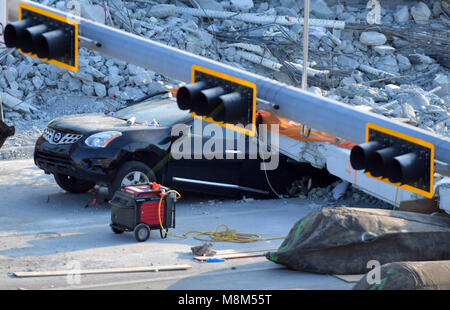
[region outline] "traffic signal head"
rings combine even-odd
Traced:
[[[77,71],[78,63],[78,26],[76,22],[32,6],[24,3],[19,3],[19,20],[8,24],[5,28],[4,33],[5,46],[18,48],[20,52],[72,71]]]
[[[369,123],[367,125],[366,142],[352,148],[350,155],[350,162],[353,169],[358,170],[364,170],[368,176],[376,178],[380,180],[406,189],[432,199],[433,191],[433,181],[434,149],[433,145],[427,142]]]
[[[179,88],[177,95],[177,102],[180,109],[185,110],[190,110],[194,116],[201,117],[206,121],[216,123],[222,126],[253,136],[256,131],[256,88],[255,84],[205,68],[193,65],[192,83]],[[250,124],[251,129],[248,129]]]

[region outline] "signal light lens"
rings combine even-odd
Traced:
[[[243,101],[243,98],[241,94],[237,92],[232,93],[223,95],[219,97],[219,102],[218,106],[219,112],[217,115],[217,120],[222,121],[227,123],[230,122],[234,122],[240,120],[247,112],[247,107]]]
[[[5,28],[4,31],[4,40],[7,47],[10,48],[16,47],[21,48],[22,43],[21,40],[22,33],[26,28],[30,26],[32,22],[31,19],[23,19],[25,20],[21,20],[14,22],[8,23]]]
[[[22,32],[21,39],[22,43],[21,48],[23,52],[27,53],[32,52],[32,53],[36,53],[35,48],[35,46],[38,36],[47,31],[48,27],[46,25],[42,24],[41,25],[37,25],[27,28]]]
[[[398,155],[399,149],[395,147],[387,147],[389,148],[384,148],[376,151],[369,155],[367,162],[366,170],[370,172],[372,176],[377,177],[386,177],[386,174],[389,169],[391,163],[394,156]]]
[[[369,156],[374,152],[381,148],[382,148],[382,144],[380,142],[376,141],[370,141],[372,142],[367,142],[356,146],[352,148],[350,155],[350,159],[351,165],[353,169],[358,170],[366,169],[368,161]]]
[[[196,101],[199,95],[201,90],[203,90],[207,86],[206,82],[202,81],[200,82],[199,82],[188,84],[180,88],[179,89],[177,93],[177,101],[178,107],[182,110],[189,110],[191,107],[192,103]]]
[[[415,152],[405,154],[401,155],[394,158],[390,166],[388,173],[388,178],[390,182],[395,183],[399,182],[403,184],[416,181],[419,178],[425,173],[425,167],[423,163]]]
[[[38,36],[36,43],[36,52],[39,58],[45,58],[51,58],[50,59],[62,56],[66,53],[67,47],[66,49],[67,44],[65,36],[63,30],[56,30],[44,33]]]
[[[200,92],[197,100],[193,102],[191,107],[192,111],[198,115],[204,116],[208,115],[216,108],[219,103],[219,96],[225,93],[225,91],[221,86],[203,90]]]

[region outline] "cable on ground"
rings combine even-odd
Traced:
[[[182,235],[175,235],[168,233],[162,224],[161,215],[161,204],[164,197],[171,193],[175,193],[177,199],[181,198],[181,194],[174,190],[169,190],[162,195],[159,201],[158,208],[158,213],[159,223],[162,231],[166,234],[173,237],[187,239],[189,234],[195,234],[193,237],[194,239],[207,242],[218,242],[249,243],[259,241],[267,241],[281,239],[285,239],[285,237],[263,238],[259,234],[243,233],[238,232],[235,230],[230,230],[225,224],[221,224],[217,226],[216,230],[212,232],[190,231],[187,232]],[[205,236],[201,239],[200,236]]]

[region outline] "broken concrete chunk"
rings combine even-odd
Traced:
[[[105,24],[105,11],[103,7],[99,5],[93,5],[81,2],[80,4],[81,12],[81,16],[84,18],[92,20],[98,23]]]
[[[68,85],[69,90],[73,91],[76,90],[80,90],[81,88],[82,83],[80,83],[82,82],[78,79],[73,78],[69,80]]]
[[[110,86],[116,86],[121,82],[124,80],[123,77],[116,74],[112,74],[107,77],[107,81],[109,82]]]
[[[99,97],[105,97],[107,93],[105,85],[101,83],[98,83],[94,82],[94,88],[95,94]]]
[[[236,8],[239,10],[244,11],[246,11],[254,7],[254,5],[253,0],[231,0],[231,4]]]
[[[375,51],[382,56],[384,56],[388,54],[392,54],[395,50],[395,48],[387,45],[379,45],[377,46],[373,46],[373,50]]]
[[[194,0],[196,1],[190,0],[191,4],[192,2],[193,7],[198,8],[198,5],[200,8],[205,9],[221,11],[223,9],[221,4],[218,2],[214,0]]]
[[[397,23],[404,23],[408,21],[409,19],[409,11],[407,6],[405,4],[404,6],[400,6],[402,7],[394,13],[394,18]]]
[[[443,74],[437,74],[433,81],[433,84],[441,88],[433,93],[441,97],[449,96],[450,94],[450,80],[448,76]]]
[[[9,94],[4,92],[0,92],[0,102],[2,102],[4,106],[5,106],[12,110],[22,113],[28,113],[30,112],[30,108],[29,104],[26,103],[21,100],[14,97]]]
[[[18,72],[15,67],[9,67],[4,73],[6,79],[10,84],[16,80],[18,76]]]
[[[354,84],[356,84],[356,80],[352,77],[345,77],[341,80],[340,85],[340,86],[344,87]]]
[[[325,1],[321,0],[315,0],[310,2],[310,10],[313,15],[318,18],[329,19],[331,19],[335,17],[335,13],[330,9]],[[300,1],[300,4],[293,4],[295,5],[291,7],[296,9],[296,6],[303,8],[304,4],[304,1]]]
[[[397,54],[396,58],[397,58],[399,68],[401,71],[405,71],[410,69],[412,65],[411,64],[408,58],[400,54]]]
[[[35,75],[32,79],[32,81],[33,85],[37,88],[35,89],[40,89],[44,83],[44,82],[40,77],[36,76]]]
[[[428,56],[421,54],[419,54],[415,53],[417,54],[412,54],[408,55],[408,57],[412,64],[426,64],[428,65],[434,63],[434,60]]]
[[[93,96],[94,94],[94,87],[90,85],[84,84],[83,83],[81,90],[82,88],[82,92],[88,96]]]
[[[392,73],[397,73],[400,71],[399,70],[396,58],[394,56],[390,55],[385,55],[387,56],[380,57],[380,58],[376,63],[376,67],[377,69]]]
[[[405,101],[409,103],[417,109],[419,109],[426,106],[429,106],[430,103],[428,98],[422,93],[418,92],[415,92],[406,98],[405,97]]]
[[[362,32],[360,36],[360,42],[364,44],[369,46],[382,45],[387,42],[386,36],[383,34],[378,32],[370,31],[368,32]]]
[[[415,22],[419,24],[427,24],[431,15],[431,11],[430,10],[426,4],[422,2],[419,2],[411,8],[411,14]]]
[[[171,16],[175,14],[176,10],[176,8],[174,5],[164,4],[156,4],[158,5],[153,5],[149,11],[150,16],[152,16],[156,18],[166,18]]]
[[[359,64],[359,62],[352,58],[347,56],[341,55],[337,57],[337,65],[342,68],[347,69],[354,69],[358,68]]]
[[[417,123],[417,119],[415,111],[413,107],[409,104],[405,102],[401,106],[401,116],[407,118],[414,123]]]

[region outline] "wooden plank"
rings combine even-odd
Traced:
[[[146,267],[115,268],[113,269],[98,269],[76,270],[70,270],[48,271],[26,272],[18,272],[12,273],[17,277],[35,277],[56,276],[79,275],[94,274],[117,273],[123,273],[146,272],[173,271],[174,270],[186,270],[192,268],[190,265],[183,264],[185,265],[152,266]]]

